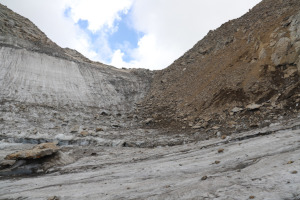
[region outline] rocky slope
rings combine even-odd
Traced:
[[[209,32],[207,36],[167,68],[157,73],[151,86],[151,90],[145,99],[142,105],[145,117],[152,118],[152,126],[163,127],[172,125],[179,129],[193,128],[198,129],[202,128],[211,133],[221,130],[226,133],[265,126],[276,120],[285,116],[294,117],[299,111],[300,92],[299,81],[300,59],[300,2],[296,0],[283,1],[279,0],[264,0],[239,19],[229,21],[217,29]]]

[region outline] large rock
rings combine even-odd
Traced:
[[[235,107],[234,107],[231,112],[235,113],[245,110],[243,108]]]
[[[10,154],[5,157],[6,160],[24,160],[33,159],[37,159],[54,154],[55,153],[59,150],[59,147],[55,146],[57,145],[53,143],[43,143],[36,146],[32,149],[28,150],[20,151]]]
[[[271,56],[272,61],[275,65],[279,65],[282,64],[283,60],[281,59],[287,54],[289,47],[290,49],[291,44],[291,40],[289,38],[285,37],[281,38],[280,38],[276,45],[274,54],[272,54],[272,58]]]
[[[299,13],[293,17],[291,21],[290,28],[289,26],[290,33],[290,37],[292,41],[299,41],[300,37],[300,13]]]
[[[259,109],[262,105],[253,103],[248,105],[245,107],[249,110],[255,110]]]
[[[72,128],[70,131],[70,133],[75,133],[79,132],[80,128],[80,126],[78,125],[76,125],[73,127]]]
[[[17,162],[15,160],[2,160],[4,161],[0,162],[0,169],[1,169],[7,168],[12,166]]]

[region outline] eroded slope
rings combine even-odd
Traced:
[[[283,1],[279,0],[264,0],[241,18],[227,22],[216,30],[209,32],[207,36],[167,68],[157,73],[152,84],[150,92],[142,105],[145,117],[152,118],[152,125],[158,127],[175,126],[179,129],[186,129],[192,127],[196,129],[202,128],[214,132],[219,129],[229,132],[268,125],[282,116],[295,116],[298,112],[300,99],[299,94],[300,42],[300,2],[296,0]]]

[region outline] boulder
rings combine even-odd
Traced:
[[[97,129],[96,127],[96,132],[100,132],[104,130],[103,129],[99,127]]]
[[[191,128],[193,129],[200,129],[202,127],[198,125],[196,125]],[[185,127],[184,126],[184,128],[185,128]]]
[[[59,150],[59,147],[55,146],[57,145],[53,143],[43,143],[34,147],[33,149],[20,151],[10,154],[5,157],[5,160],[24,160],[33,159],[37,159],[54,154],[55,153]]]
[[[271,59],[273,63],[277,66],[278,65],[283,64],[283,57],[286,56],[287,53],[291,45],[291,40],[289,38],[285,37],[281,38],[280,38],[275,47],[275,52],[272,54]]]
[[[13,166],[16,162],[16,160],[3,160],[0,164],[0,169],[7,168]]]
[[[208,122],[204,122],[201,126],[202,128],[206,128],[210,125],[209,124]]]
[[[144,122],[145,124],[149,124],[149,123],[153,122],[154,119],[152,118],[147,118]]]
[[[258,109],[263,105],[259,104],[251,103],[253,104],[249,104],[248,106],[245,107],[249,110],[257,110]]]
[[[52,197],[47,198],[47,200],[59,200],[59,197],[55,196],[50,196]]]
[[[84,131],[80,132],[80,135],[84,137],[88,136],[89,134],[89,132],[87,131]]]
[[[72,128],[70,131],[70,133],[75,133],[79,132],[80,126],[78,125],[76,125],[73,127]]]
[[[231,110],[231,112],[236,113],[244,110],[242,109],[244,108],[235,107]]]
[[[291,67],[287,68],[284,72],[284,78],[288,78],[294,75],[295,75],[296,71],[297,73],[298,71],[297,67]]]
[[[259,59],[261,60],[266,58],[267,57],[267,53],[265,49],[264,48],[260,50],[262,51],[259,52]]]

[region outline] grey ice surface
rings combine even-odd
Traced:
[[[255,199],[282,200],[294,200],[300,198],[300,133],[299,122],[287,124],[279,124],[264,129],[237,134],[225,141],[217,138],[200,142],[170,147],[144,148],[108,147],[84,147],[91,152],[96,152],[97,156],[85,155],[71,164],[58,168],[47,174],[36,177],[18,178],[5,178],[0,181],[0,199],[45,199],[51,196],[57,196],[61,199],[221,199],[247,199],[251,196],[255,196]],[[25,146],[15,144],[1,143],[1,158],[4,154]],[[217,153],[220,148],[224,149],[224,153]],[[72,146],[71,149],[75,150],[82,147]],[[202,180],[204,176],[207,176],[206,180]],[[221,161],[217,165],[215,161]]]
[[[103,67],[95,66],[91,64],[79,63],[50,56],[42,53],[32,52],[25,49],[19,49],[7,47],[0,47],[0,81],[1,85],[0,90],[1,99],[9,101],[24,102],[34,104],[51,106],[88,107],[94,107],[119,110],[130,110],[135,102],[143,96],[146,87],[147,81],[135,75],[124,70],[112,69]]]

